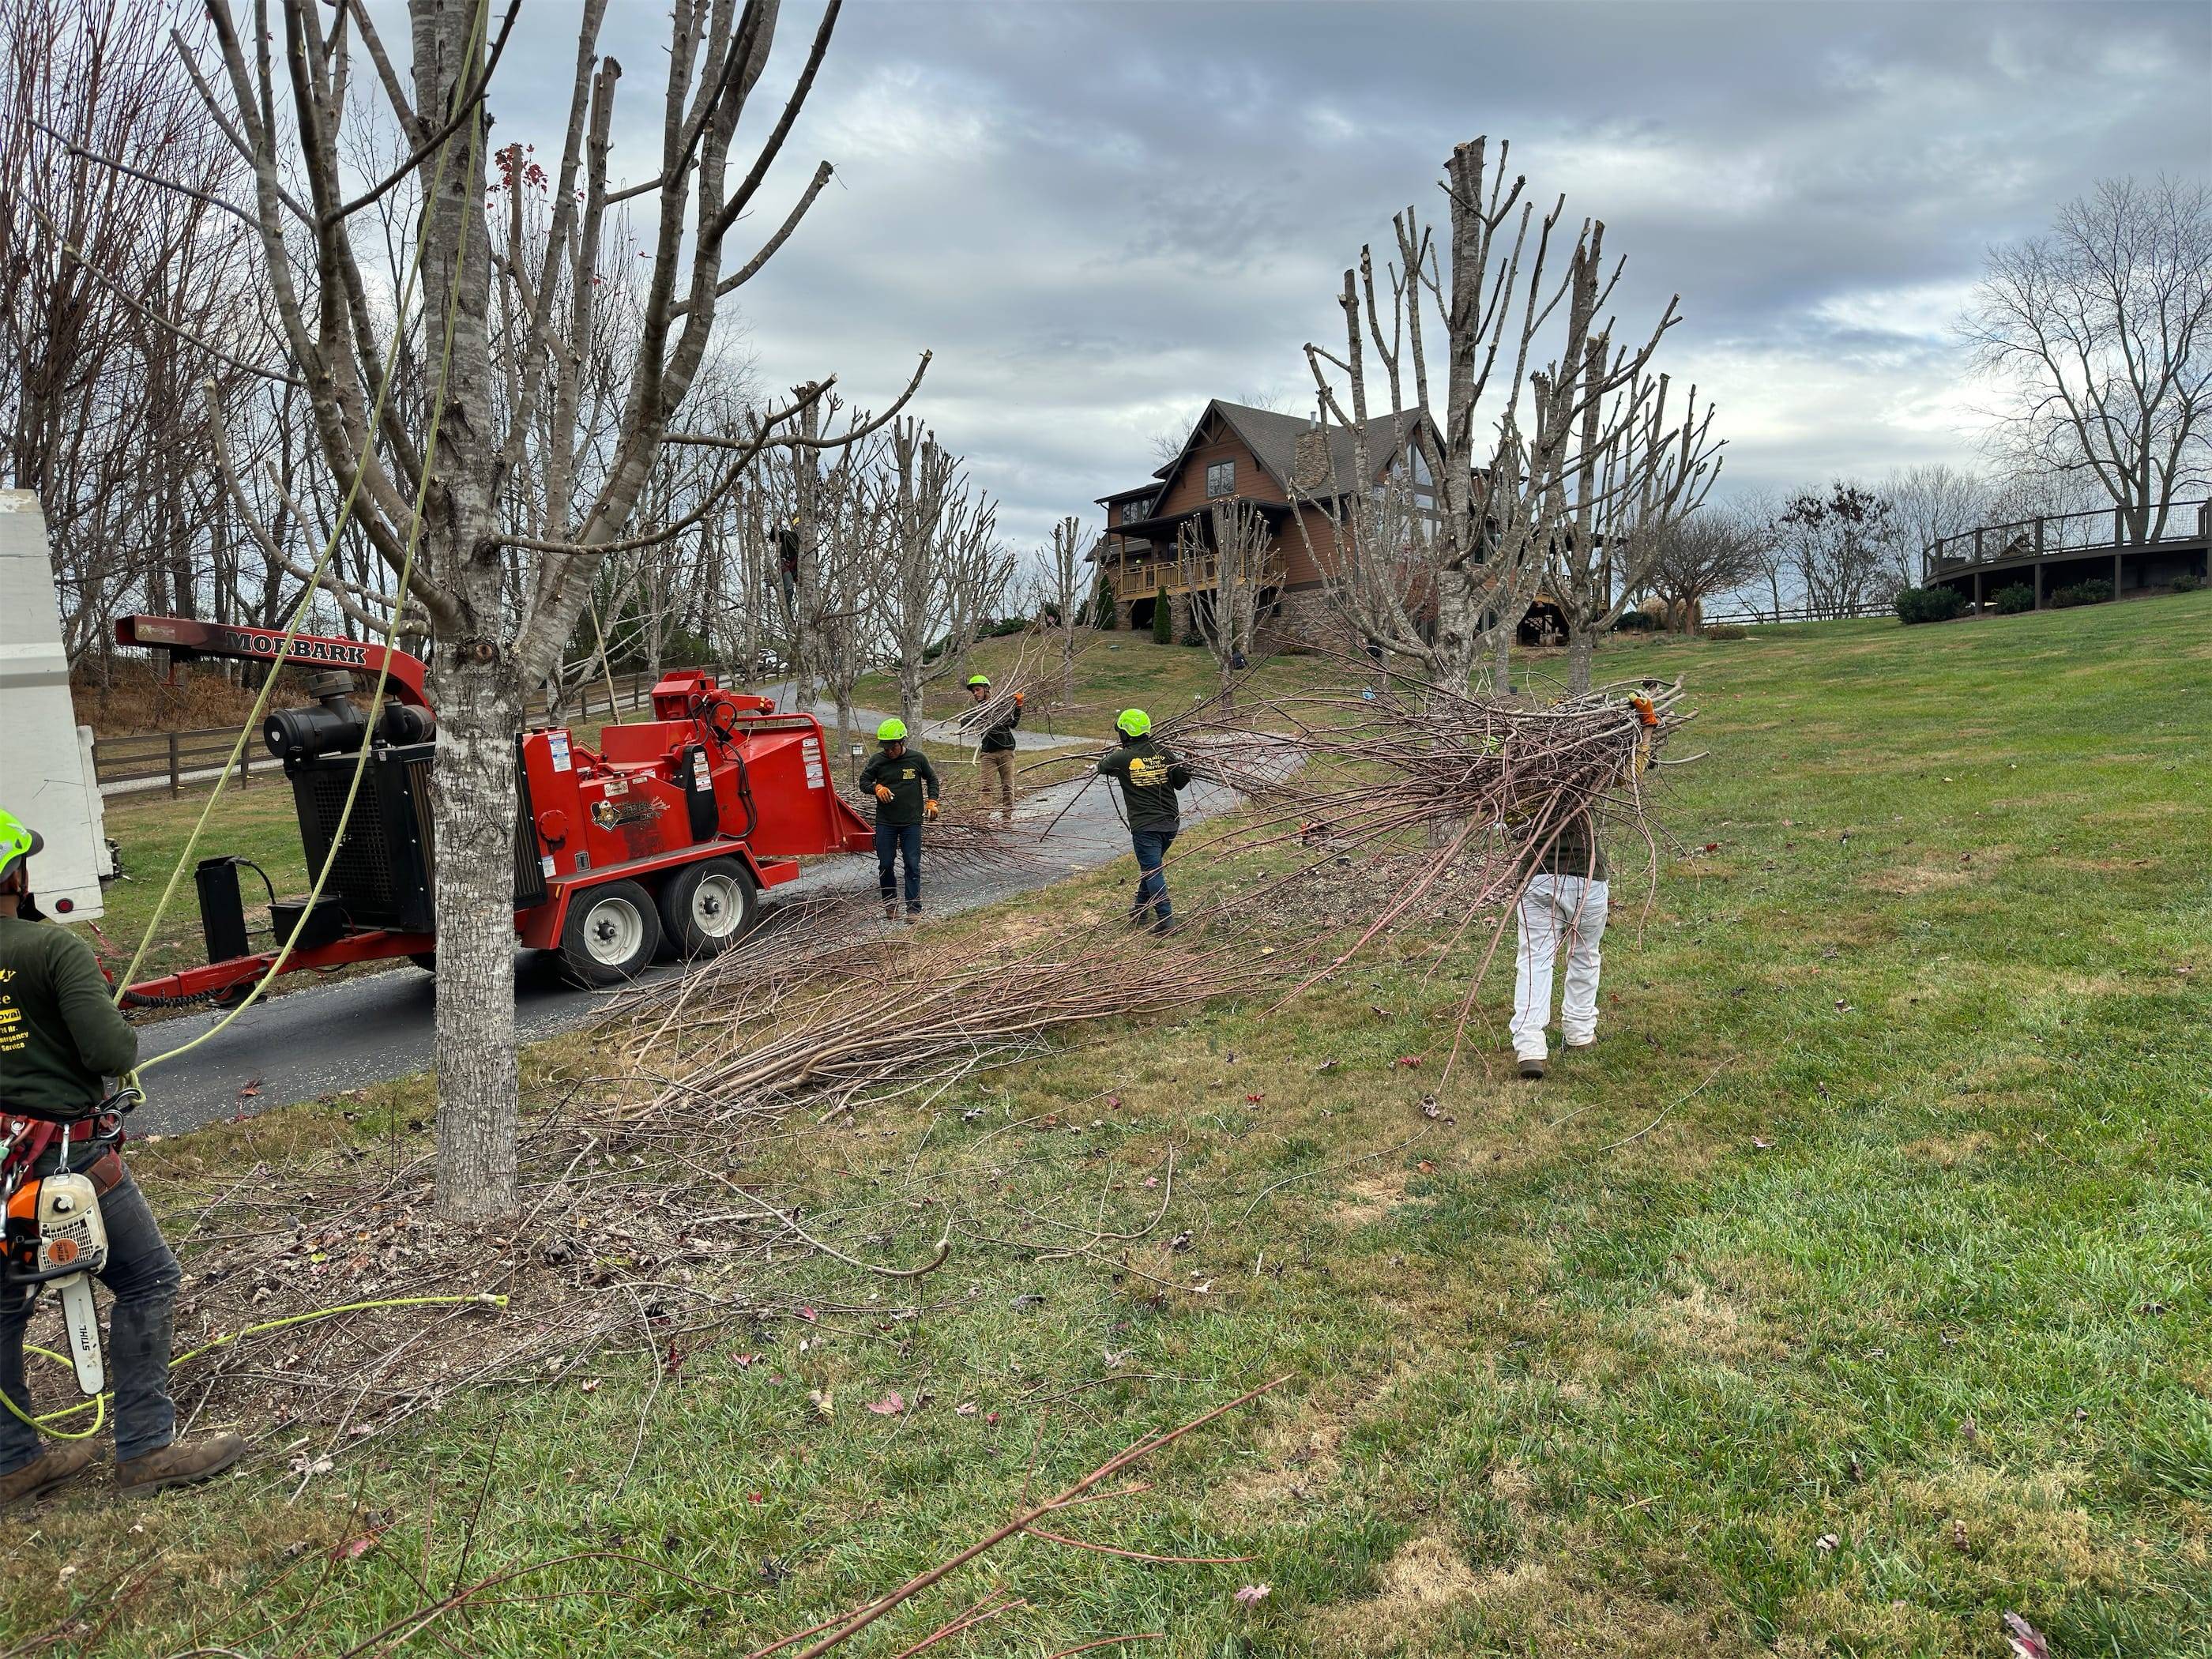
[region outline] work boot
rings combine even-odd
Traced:
[[[227,1431],[190,1441],[181,1441],[118,1464],[116,1474],[118,1492],[125,1497],[146,1496],[170,1487],[203,1481],[227,1471],[239,1461],[246,1449],[243,1437]]]
[[[1520,1078],[1530,1080],[1541,1080],[1547,1074],[1547,1067],[1546,1060],[1542,1058],[1525,1058],[1519,1060],[1518,1068]]]
[[[1586,1037],[1565,1039],[1563,1046],[1569,1050],[1583,1050],[1593,1047],[1596,1039],[1593,1035]]]
[[[896,900],[888,900],[884,902],[883,910],[884,919],[887,921],[895,920],[897,915],[897,905]]]
[[[1170,916],[1160,920],[1154,924],[1152,930],[1156,936],[1166,937],[1181,930],[1182,924],[1180,920]]]
[[[94,1460],[89,1447],[73,1444],[49,1448],[33,1462],[0,1478],[0,1511],[34,1498],[84,1472]]]
[[[921,914],[920,908],[909,908],[905,914],[904,919],[905,925],[911,927],[918,925]]]

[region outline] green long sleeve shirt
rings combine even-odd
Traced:
[[[909,744],[898,757],[879,750],[863,769],[859,781],[860,789],[871,799],[878,784],[890,790],[890,800],[875,800],[875,821],[880,824],[902,827],[924,822],[926,801],[939,799],[939,780],[927,757]]]
[[[60,1114],[88,1109],[105,1097],[104,1078],[120,1076],[136,1066],[139,1035],[112,1005],[109,988],[86,943],[58,924],[0,916],[0,1112],[31,1108]]]

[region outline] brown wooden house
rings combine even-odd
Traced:
[[[1347,644],[1323,597],[1324,575],[1336,551],[1335,532],[1324,507],[1351,485],[1353,464],[1352,434],[1340,427],[1323,430],[1309,418],[1215,400],[1210,403],[1176,457],[1155,472],[1153,482],[1097,498],[1107,514],[1107,527],[1091,554],[1124,628],[1149,629],[1163,590],[1175,610],[1173,634],[1184,637],[1194,594],[1202,605],[1211,586],[1203,561],[1187,573],[1177,556],[1178,533],[1223,500],[1247,501],[1261,514],[1272,533],[1270,553],[1275,576],[1261,604],[1261,630],[1275,644]],[[1415,467],[1417,491],[1426,467],[1418,450],[1405,441],[1428,416],[1411,410],[1374,419],[1370,459],[1376,483],[1401,464]]]

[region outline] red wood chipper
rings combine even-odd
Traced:
[[[619,983],[663,954],[694,957],[728,948],[754,923],[763,891],[797,876],[799,856],[870,850],[872,829],[837,796],[822,727],[811,714],[776,712],[771,700],[720,689],[709,672],[666,673],[651,690],[652,720],[605,726],[595,750],[558,727],[526,730],[517,740],[518,813],[514,852],[514,920],[522,945],[556,953],[568,975],[589,986]],[[298,635],[286,663],[322,672],[307,686],[313,702],[268,713],[261,736],[289,780],[308,869],[321,870],[331,846],[368,720],[356,684],[388,668],[386,696],[351,818],[284,972],[404,957],[434,970],[434,848],[429,790],[436,730],[420,659],[372,642]],[[195,870],[208,963],[128,987],[126,1006],[242,996],[273,964],[307,903],[269,894],[270,948],[252,949],[235,856],[204,858]],[[272,663],[283,647],[282,631],[134,615],[116,623],[121,644],[164,649],[179,660],[218,657]]]

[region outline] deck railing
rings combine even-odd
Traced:
[[[1212,588],[1218,585],[1218,559],[1211,552],[1186,563],[1175,558],[1125,560],[1109,565],[1115,599],[1126,602],[1153,597],[1163,588],[1170,594]],[[1269,560],[1258,578],[1262,586],[1279,580],[1284,569],[1279,557]]]
[[[1939,539],[1923,550],[1923,572],[1930,579],[2000,561],[2156,544],[2162,542],[2204,540],[2212,537],[2212,499],[2169,504],[2157,535],[2136,534],[2130,527],[2127,510],[2118,507],[2066,514],[2045,515],[1978,528]]]

